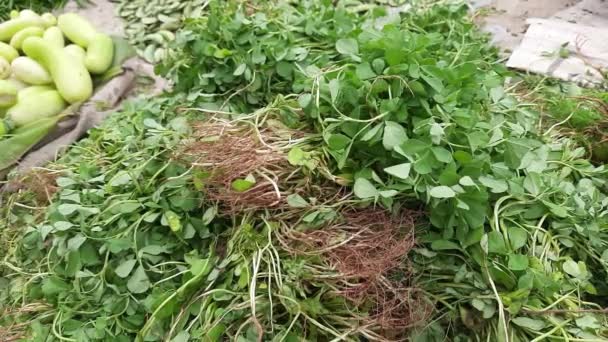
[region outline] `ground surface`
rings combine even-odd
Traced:
[[[118,35],[122,36],[123,32],[123,25],[121,19],[115,16],[115,4],[107,0],[93,0],[94,4],[83,8],[79,8],[74,1],[70,1],[63,11],[68,12],[77,12],[94,23],[97,28],[107,34]]]
[[[520,42],[527,28],[526,18],[554,18],[594,26],[608,26],[608,1],[604,0],[471,0],[472,5],[476,8],[486,8],[490,12],[482,18],[482,27],[493,35],[495,44],[508,51],[513,50]]]

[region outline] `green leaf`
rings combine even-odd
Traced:
[[[500,101],[505,95],[505,92],[503,87],[496,87],[491,89],[490,90],[490,96],[493,102],[496,103]]]
[[[380,196],[384,198],[391,198],[397,195],[399,192],[395,190],[386,190],[382,191],[379,191]]]
[[[355,195],[359,198],[364,199],[376,198],[379,194],[379,193],[375,186],[371,182],[364,178],[357,178],[354,185],[354,191]]]
[[[354,55],[358,54],[359,50],[358,44],[356,40],[351,38],[342,38],[344,39],[339,39],[336,43],[336,50],[340,53],[346,55]]]
[[[365,63],[358,64],[356,68],[356,76],[362,80],[366,80],[375,77],[376,75],[368,62],[363,62]]]
[[[127,287],[130,292],[136,294],[144,293],[149,289],[151,284],[147,275],[143,267],[140,265],[129,279],[127,283]]]
[[[79,233],[74,236],[68,240],[67,245],[67,249],[71,251],[78,251],[78,250],[86,240],[87,238],[83,234]]]
[[[528,236],[528,234],[526,230],[522,228],[516,227],[509,227],[508,230],[508,235],[511,246],[512,249],[515,250],[519,249],[525,246],[527,242]]]
[[[232,189],[237,192],[244,192],[252,188],[255,184],[255,182],[243,179],[237,179],[232,182]]]
[[[403,179],[407,179],[409,176],[411,168],[411,163],[403,163],[401,164],[400,164],[385,168],[384,171],[389,174],[398,178]]]
[[[546,327],[546,323],[544,321],[536,319],[532,319],[527,317],[517,317],[513,319],[512,318],[512,322],[517,325],[521,327],[529,329],[535,331],[539,331]]]
[[[369,130],[362,136],[360,140],[363,141],[369,141],[375,137],[382,129],[384,127],[382,123],[379,123]]]
[[[385,123],[383,139],[383,145],[386,150],[393,150],[394,147],[401,144],[407,140],[407,135],[403,126],[396,122],[390,121],[386,121]]]
[[[58,221],[53,224],[53,226],[57,231],[64,232],[69,229],[75,226],[74,225],[72,222],[62,221]]]
[[[125,261],[121,264],[115,269],[115,273],[121,278],[126,278],[131,272],[135,265],[136,265],[137,261],[136,259],[131,259]]]
[[[302,149],[298,147],[294,147],[289,151],[288,156],[288,160],[291,165],[298,166],[304,165],[307,157],[307,153],[302,150]]]
[[[487,234],[488,238],[488,253],[506,254],[508,252],[507,251],[504,239],[502,234],[496,231],[492,231]]]
[[[451,163],[453,159],[452,156],[451,152],[444,148],[439,146],[435,147],[431,149],[436,159],[441,162],[446,163]]]
[[[209,225],[217,215],[217,210],[218,210],[216,206],[212,206],[205,210],[205,211],[203,215],[202,220],[205,225]]]
[[[64,203],[65,204],[60,204],[57,208],[57,210],[61,215],[68,216],[72,214],[82,207],[78,204]]]
[[[430,189],[429,194],[431,197],[438,198],[451,198],[456,196],[456,193],[450,187],[446,186],[437,186]]]
[[[431,243],[431,249],[436,250],[445,250],[460,249],[459,245],[451,241],[445,240],[436,240]]]
[[[578,327],[582,329],[591,329],[593,330],[601,328],[602,326],[594,316],[589,315],[585,315],[581,317],[576,319],[575,322]]]
[[[62,279],[56,276],[51,276],[51,277],[44,279],[42,283],[42,291],[47,297],[52,296],[63,293],[70,290],[70,285]]]
[[[233,73],[234,76],[238,76],[242,75],[245,71],[247,67],[247,65],[243,63],[237,67]]]
[[[232,51],[231,51],[227,49],[216,49],[213,55],[214,57],[219,59],[223,59],[231,55],[232,55]]]
[[[159,255],[168,251],[166,247],[159,245],[147,245],[139,250],[139,255],[149,254],[152,255]]]
[[[488,176],[481,176],[480,175],[479,180],[482,184],[490,189],[492,193],[499,193],[506,192],[508,189],[508,185],[506,181],[498,179]]]
[[[459,184],[463,186],[474,186],[476,185],[472,178],[468,176],[464,176],[459,180]]]
[[[333,79],[329,82],[329,86],[330,94],[332,102],[335,102],[338,97],[340,89],[340,81],[337,79]]]
[[[292,194],[288,196],[287,197],[287,202],[290,207],[297,208],[304,208],[309,206],[308,202],[298,194]]]
[[[126,171],[120,171],[109,181],[108,185],[113,187],[117,187],[129,184],[132,180],[132,178],[130,174]]]
[[[534,277],[532,273],[526,273],[519,278],[518,283],[518,289],[522,290],[528,290],[533,288],[534,286]]]
[[[578,279],[582,280],[586,280],[589,276],[585,262],[579,261],[578,263],[573,260],[569,258],[567,259],[562,266],[562,269],[568,274]]]
[[[386,65],[385,61],[381,58],[377,58],[372,61],[372,67],[375,73],[378,74],[382,74],[384,70]]]
[[[431,127],[429,132],[431,136],[433,144],[437,145],[441,143],[441,139],[443,138],[444,134],[444,130],[442,126],[436,123],[432,123]]]
[[[444,87],[440,79],[436,78],[432,76],[428,76],[424,74],[421,74],[421,78],[428,84],[436,91],[440,93],[443,91]]]
[[[303,94],[299,96],[298,101],[299,104],[301,108],[305,109],[306,108],[312,103],[312,95],[310,94]]]
[[[203,342],[219,342],[224,334],[226,327],[224,324],[217,324],[207,331],[206,334],[203,339]]]
[[[342,150],[346,148],[350,143],[351,139],[346,136],[342,134],[331,134],[328,140],[328,143],[329,147],[333,150]]]
[[[608,249],[605,249],[602,254],[601,259],[606,262],[608,263]]]
[[[543,187],[543,183],[541,177],[538,173],[529,173],[524,180],[523,184],[524,188],[526,191],[534,196],[539,196],[542,192]]]
[[[170,342],[186,342],[190,341],[190,334],[186,331],[182,331],[176,335]]]
[[[516,271],[522,271],[527,269],[528,267],[529,261],[527,256],[526,255],[516,254],[510,254],[509,257],[508,265],[509,269]]]

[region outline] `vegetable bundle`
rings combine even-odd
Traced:
[[[23,334],[31,340],[120,341],[316,341],[343,340],[482,341],[605,340],[608,255],[606,169],[585,159],[585,150],[559,131],[559,125],[545,125],[534,105],[522,102],[505,77],[510,75],[466,16],[465,6],[421,7],[391,17],[384,8],[348,1],[232,1],[209,1],[208,16],[187,21],[167,62],[159,68],[175,80],[175,92],[156,99],[143,99],[125,107],[55,164],[26,179],[17,179],[25,191],[5,199],[1,247],[8,251],[0,266],[0,303],[8,309],[2,317],[13,336]]]
[[[494,52],[464,17],[465,7],[440,6],[391,17],[379,8],[359,17],[323,2],[304,1],[295,10],[277,5],[256,7],[265,15],[246,16],[246,9],[233,2],[210,4],[210,16],[190,23],[178,37],[177,51],[161,70],[175,77],[177,90],[195,89],[202,107],[212,110],[251,112],[277,98],[296,99],[298,110],[282,109],[283,120],[299,125],[305,122],[324,139],[323,151],[335,160],[335,172],[350,183],[357,198],[392,209],[425,202],[430,222],[417,236],[423,244],[412,256],[417,266],[419,283],[435,301],[444,325],[432,324],[421,336],[432,341],[449,332],[454,338],[475,338],[494,340],[540,340],[546,337],[601,340],[607,337],[605,310],[607,259],[605,167],[593,165],[574,142],[557,134],[556,127],[542,127],[539,114],[530,104],[520,103],[504,79],[510,74],[498,62]]]
[[[81,103],[86,100],[93,94],[93,75],[102,75],[110,68],[114,57],[114,45],[110,37],[95,30],[92,25],[78,15],[70,13],[61,15],[57,18],[49,12],[41,15],[29,10],[11,12],[11,19],[0,24],[0,119],[4,118],[2,123],[3,131],[1,136],[11,133],[9,128],[16,128],[22,132],[25,126],[37,127],[36,123],[59,116],[69,105]],[[0,170],[5,168],[16,161],[25,151],[43,137],[37,135],[37,140],[31,140],[13,153],[4,154],[0,160]],[[0,141],[1,145],[15,149],[13,141],[18,133],[17,129],[12,136]]]

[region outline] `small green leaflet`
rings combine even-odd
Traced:
[[[287,201],[288,205],[294,208],[304,208],[309,206],[308,202],[302,197],[300,195],[296,194],[292,194],[288,196],[287,197]]]
[[[504,254],[508,252],[507,251],[504,239],[502,234],[496,231],[492,231],[487,234],[488,253],[493,253]]]
[[[357,178],[354,185],[354,191],[355,195],[359,198],[364,199],[376,198],[379,194],[379,193],[375,186],[368,180],[364,178]]]
[[[140,265],[129,279],[127,283],[127,287],[130,292],[136,294],[142,293],[146,292],[149,288],[151,284],[147,275],[145,271],[141,265]]]
[[[125,261],[121,264],[115,269],[115,272],[118,276],[122,278],[126,278],[131,272],[135,265],[136,265],[137,261],[136,259],[131,259],[126,261]]]
[[[545,327],[546,325],[544,321],[537,319],[533,319],[526,317],[517,317],[511,320],[514,324],[515,324],[522,327],[527,328],[534,331],[539,331]]]
[[[456,194],[453,189],[447,186],[437,186],[430,189],[429,194],[431,197],[443,199],[444,198],[451,198],[456,196]]]
[[[453,242],[446,240],[436,240],[431,243],[431,248],[434,250],[443,250],[460,249],[459,245]]]
[[[402,125],[396,122],[390,121],[386,121],[385,123],[383,139],[383,145],[386,150],[393,150],[394,147],[401,144],[407,140],[407,136],[405,130]]]
[[[476,185],[472,178],[468,176],[464,176],[459,180],[459,184],[463,186],[474,186]]]
[[[407,179],[409,176],[411,168],[411,163],[402,163],[404,164],[400,164],[389,167],[384,169],[385,172],[391,175],[401,179]]]
[[[244,192],[252,188],[255,184],[255,182],[249,180],[243,179],[237,179],[232,182],[232,189],[237,192]]]
[[[562,269],[568,274],[578,279],[582,280],[586,280],[589,276],[585,262],[579,261],[578,263],[569,258],[563,263]]]
[[[525,246],[528,238],[528,234],[527,231],[522,228],[516,227],[509,227],[508,229],[508,233],[509,241],[513,250],[516,250],[521,248]]]
[[[340,53],[346,55],[354,55],[358,54],[359,50],[358,44],[356,40],[351,38],[342,38],[344,39],[339,39],[336,43],[336,50]]]
[[[510,254],[509,257],[508,265],[509,269],[516,271],[522,271],[527,269],[529,263],[528,258],[526,255],[516,254]]]

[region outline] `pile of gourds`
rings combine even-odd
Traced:
[[[33,125],[38,120],[53,119],[65,110],[68,105],[80,103],[90,98],[93,92],[93,76],[102,74],[108,70],[113,62],[114,44],[111,37],[98,31],[85,19],[75,13],[67,13],[55,17],[51,12],[40,15],[30,10],[11,13],[11,19],[0,24],[0,139],[12,129],[22,131],[25,127]]]

